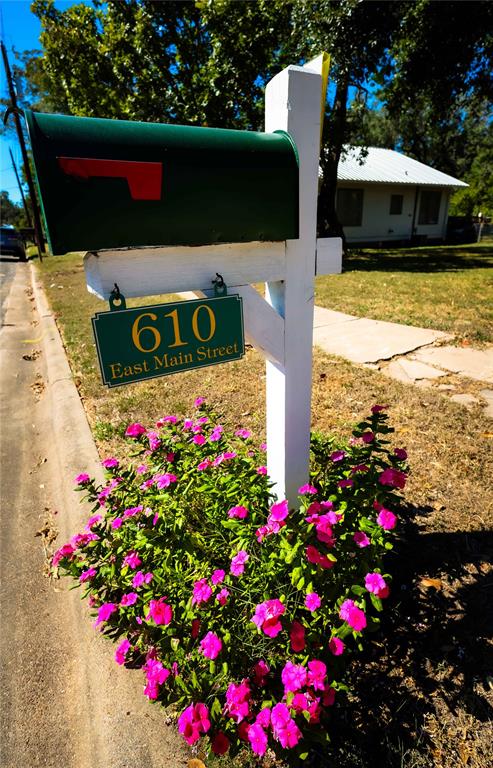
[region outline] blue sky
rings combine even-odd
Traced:
[[[39,37],[41,29],[40,21],[30,11],[30,0],[0,0],[0,31],[1,37],[7,49],[11,66],[15,63],[12,51],[13,46],[18,51],[40,48]],[[11,199],[19,203],[21,199],[12,167],[9,152],[11,146],[16,164],[20,171],[21,161],[21,154],[17,139],[11,136],[7,139],[2,136],[0,140],[0,190],[7,190]],[[0,66],[1,71],[0,80],[1,97],[8,97],[8,91],[2,62]],[[57,0],[56,7],[61,10],[75,4],[74,0]],[[77,0],[88,4],[90,0]]]

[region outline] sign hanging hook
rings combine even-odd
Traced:
[[[109,297],[110,311],[117,311],[126,309],[126,303],[125,298],[120,291],[118,286],[116,282],[114,284],[114,288],[111,292]]]
[[[211,281],[214,285],[214,293],[216,297],[221,297],[227,295],[227,287],[222,276],[216,272],[216,278]]]

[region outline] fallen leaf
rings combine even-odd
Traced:
[[[485,432],[481,434],[482,437],[490,439],[493,438],[493,432]]]
[[[432,578],[424,578],[420,580],[420,586],[427,588],[432,587],[438,591],[443,588],[443,584],[441,580]]]

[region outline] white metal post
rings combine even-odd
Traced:
[[[287,498],[291,506],[296,504],[298,488],[308,481],[311,408],[312,354],[315,262],[316,258],[316,222],[320,141],[320,126],[322,78],[319,73],[308,68],[290,66],[270,81],[266,90],[265,131],[270,132],[281,129],[287,131],[296,142],[299,158],[299,239],[286,242],[286,269],[284,281],[266,282],[266,299],[284,319],[284,365],[267,360],[267,425],[268,471],[275,484],[275,491],[279,498]]]

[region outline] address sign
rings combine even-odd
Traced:
[[[242,300],[237,294],[217,298],[201,299],[96,313],[92,320],[103,383],[113,387],[196,368],[222,363],[244,357],[244,338]]]

